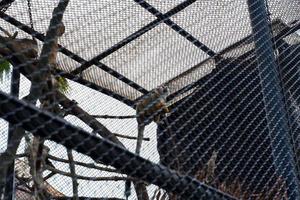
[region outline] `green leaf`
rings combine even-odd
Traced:
[[[4,78],[5,77],[9,74],[10,70],[10,63],[6,60],[4,58],[0,57],[0,81],[2,82]]]
[[[66,78],[62,77],[58,76],[60,77],[56,77],[58,83],[58,87],[59,91],[65,94],[69,92],[68,91],[70,90],[70,88],[69,84]]]

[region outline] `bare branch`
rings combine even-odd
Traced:
[[[92,117],[96,118],[111,119],[128,119],[137,118],[137,115],[120,116],[103,115],[92,115]]]
[[[121,181],[132,180],[130,181],[136,180],[136,179],[129,177],[112,176],[110,177],[90,177],[78,175],[75,175],[76,178],[78,179],[92,181]],[[61,170],[56,169],[49,166],[47,166],[47,170],[51,171],[64,176],[71,177],[73,176],[71,173],[65,172]]]
[[[71,179],[72,177],[72,182],[73,192],[74,200],[78,200],[78,183],[76,175],[75,167],[72,151],[71,149],[67,149],[67,151],[69,162],[70,168],[70,172],[72,176]]]
[[[96,132],[98,133],[103,137],[125,148],[124,146],[113,133],[109,130],[101,123],[77,105],[77,103],[69,99],[63,94],[59,92],[57,92],[57,98],[59,102],[63,107],[65,109],[69,111],[72,115],[76,116],[89,126]]]
[[[29,155],[27,153],[23,153],[21,154],[17,154],[16,153],[15,158],[17,158],[27,157]]]
[[[116,198],[111,197],[113,198],[105,197],[79,197],[79,200],[87,200],[85,199],[92,200],[124,200],[126,199]],[[73,200],[73,197],[53,197],[50,199],[57,200]]]
[[[1,31],[8,36],[8,37],[13,39],[17,36],[18,32],[16,32],[12,35],[5,29],[4,28],[0,26],[0,31]]]
[[[50,173],[44,177],[44,181],[45,181],[50,178],[56,174],[55,172],[52,172]]]
[[[63,94],[59,92],[57,94],[57,98],[60,104],[61,105],[62,105],[64,109],[68,110],[71,114],[76,116],[89,126],[96,132],[100,134],[103,137],[119,145],[124,148],[126,148],[125,147],[116,136],[97,120],[77,105],[76,103],[69,99]],[[147,190],[145,185],[137,184],[140,185],[135,187],[137,195],[140,196],[148,196]],[[138,182],[134,182],[135,186]],[[129,178],[128,176],[127,181]]]
[[[85,167],[94,169],[103,171],[112,172],[118,173],[118,171],[114,169],[111,168],[98,166],[92,163],[86,163],[75,161],[74,160],[74,164],[77,165]],[[49,159],[61,162],[68,163],[68,160],[60,158],[54,156],[49,154],[48,157]]]
[[[137,138],[138,137],[129,136],[116,133],[113,134],[117,136],[117,137],[129,139],[136,140]],[[150,138],[141,138],[146,141],[150,141]]]

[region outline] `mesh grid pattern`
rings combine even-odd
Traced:
[[[0,5],[1,28],[0,43],[0,114],[1,140],[0,199],[136,199],[140,200],[223,199],[299,199],[300,158],[299,139],[299,110],[300,14],[300,3],[294,0],[202,1],[191,0],[171,1],[141,0],[73,1],[1,0]]]

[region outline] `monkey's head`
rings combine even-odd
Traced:
[[[162,85],[158,87],[157,86],[157,90],[159,94],[164,95],[168,95],[169,91],[169,89],[166,85]]]

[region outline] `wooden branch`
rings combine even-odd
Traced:
[[[18,33],[19,32],[16,32],[12,35],[5,29],[4,28],[0,26],[0,31],[1,31],[7,35],[8,37],[13,39],[16,38],[16,37]]]
[[[33,73],[31,82],[35,86],[31,88],[31,96],[32,94],[31,100],[37,100],[42,94],[42,89],[45,88],[47,92],[50,92],[46,81],[44,80],[51,80],[51,70],[48,64],[50,59],[52,49],[54,47],[57,36],[58,30],[60,26],[59,26],[62,22],[63,15],[69,2],[69,0],[60,0],[56,8],[54,8],[48,29],[46,35],[44,45],[43,45],[39,61],[37,67],[38,70]]]
[[[118,171],[114,169],[111,168],[98,166],[92,163],[85,163],[77,161],[74,161],[74,164],[77,165],[85,167],[94,169],[103,171],[112,172],[118,173]],[[54,156],[49,154],[48,157],[49,159],[54,160],[60,162],[68,163],[68,160],[60,158]]]
[[[126,199],[116,198],[111,197],[113,198],[105,197],[79,197],[79,200],[88,200],[86,199],[91,200],[124,200]],[[73,200],[73,197],[51,197],[51,199],[56,200]]]
[[[76,178],[78,179],[92,181],[121,181],[132,180],[130,181],[136,180],[136,179],[129,177],[112,176],[110,177],[90,177],[78,175],[75,175]],[[56,169],[49,166],[46,166],[47,170],[51,171],[64,176],[71,177],[73,176],[71,173],[65,172],[61,170]]]
[[[59,92],[57,94],[57,98],[60,104],[61,105],[62,105],[64,109],[68,110],[71,114],[76,116],[89,126],[96,132],[100,134],[103,137],[119,145],[124,148],[126,148],[125,147],[116,136],[97,120],[81,108],[73,101],[69,99],[63,94]],[[135,189],[138,197],[139,196],[148,197],[148,195],[146,187],[144,184],[138,184],[138,182],[133,182],[135,186]],[[129,178],[128,176],[127,181]]]
[[[8,167],[9,166],[12,164],[15,158],[16,153],[22,138],[25,133],[24,129],[23,129],[20,127],[16,127],[14,133],[12,134],[11,143],[9,143],[6,150],[0,156],[0,195],[6,182],[6,175]]]
[[[77,103],[69,99],[63,94],[61,92],[57,92],[57,98],[59,102],[63,107],[64,109],[68,110],[71,114],[76,116],[89,126],[96,132],[101,136],[125,148],[125,146],[119,141],[117,137],[102,124],[97,120],[89,114],[76,104]]]
[[[63,107],[64,109],[68,109],[72,114],[76,116],[89,126],[96,132],[100,134],[103,137],[125,148],[125,146],[120,142],[116,136],[112,133],[103,125],[97,120],[90,115],[77,105],[73,101],[69,99],[63,94],[59,92],[58,91],[55,95],[59,102]],[[36,65],[32,62],[29,62],[16,51],[12,48],[5,49],[1,48],[0,49],[0,53],[7,57],[7,58],[14,66],[19,68],[22,74],[26,76],[31,82],[32,80],[32,74],[39,70]],[[0,43],[8,43],[9,46],[9,41],[8,41],[4,39],[0,35]],[[144,187],[143,190],[146,191],[146,187]]]
[[[72,151],[72,149],[67,149],[68,158],[69,160],[70,170],[72,181],[73,194],[74,200],[78,200],[79,199],[78,196],[78,183],[76,175],[75,167]]]
[[[22,154],[17,154],[16,153],[15,158],[17,158],[27,157],[29,155],[26,153],[20,153]]]
[[[56,173],[54,172],[52,172],[50,173],[44,177],[44,181],[45,181],[50,178],[54,176]]]
[[[104,115],[90,115],[95,118],[111,119],[128,119],[137,118],[137,116],[135,115],[122,116],[118,116]]]
[[[116,136],[122,138],[130,139],[135,140],[137,140],[137,137],[129,136],[116,133],[113,134]],[[149,141],[150,141],[150,138],[142,138],[142,140]]]

